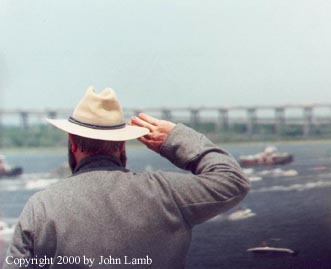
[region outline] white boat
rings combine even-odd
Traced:
[[[231,220],[239,220],[248,218],[256,215],[252,210],[248,208],[243,208],[245,209],[239,209],[232,213],[227,216],[228,219]]]
[[[265,246],[263,247],[259,247],[251,248],[247,249],[247,252],[250,252],[254,254],[264,256],[293,256],[297,254],[297,252],[287,248],[281,248]]]

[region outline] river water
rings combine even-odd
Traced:
[[[194,228],[192,242],[187,261],[187,268],[203,269],[208,268],[242,269],[249,268],[273,268],[277,269],[296,268],[327,269],[331,268],[331,142],[321,142],[317,143],[286,143],[276,145],[280,151],[285,151],[293,153],[295,157],[294,162],[284,166],[244,170],[251,180],[251,190],[249,194],[241,204],[241,208],[249,209],[247,214],[239,215],[235,213],[238,208],[216,217]],[[13,151],[5,152],[8,162],[24,168],[24,174],[17,179],[0,179],[0,220],[14,225],[26,201],[34,192],[38,191],[59,180],[53,171],[64,164],[67,158],[65,150],[43,151]],[[133,171],[156,170],[160,169],[169,171],[178,170],[171,163],[152,152],[142,147],[128,147],[128,167]],[[289,248],[298,252],[297,256],[264,257],[255,256],[247,252],[248,248],[260,246],[264,242],[271,246]],[[223,147],[237,157],[241,154],[249,154],[262,151],[265,145],[261,144],[252,145],[227,145]],[[8,233],[0,231],[0,263],[2,264],[11,233],[8,229]]]

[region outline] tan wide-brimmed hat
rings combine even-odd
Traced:
[[[94,87],[90,86],[87,90],[85,95],[76,107],[72,115],[69,119],[47,119],[48,122],[58,128],[66,132],[84,137],[95,139],[111,141],[123,141],[141,137],[149,133],[148,129],[143,127],[133,126],[125,124],[122,111],[115,92],[110,88],[106,88],[99,94],[96,93]]]

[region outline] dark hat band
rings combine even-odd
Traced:
[[[126,124],[124,123],[123,123],[116,125],[103,126],[99,125],[95,125],[87,123],[82,122],[77,120],[72,117],[69,117],[68,120],[69,122],[82,126],[94,129],[106,130],[110,130],[124,128]]]

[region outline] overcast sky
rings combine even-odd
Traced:
[[[7,108],[69,108],[74,107],[89,85],[94,85],[98,91],[108,86],[116,90],[123,107],[143,107],[216,106],[321,102],[331,104],[331,0],[293,0],[289,1],[269,0],[138,0],[98,0],[94,1],[80,0],[0,0],[0,72],[1,106]]]

